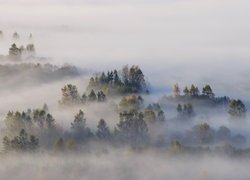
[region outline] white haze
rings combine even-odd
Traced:
[[[0,12],[0,28],[5,32],[4,39],[0,44],[2,54],[7,54],[11,42],[11,34],[16,31],[20,33],[22,41],[17,44],[27,44],[29,33],[33,33],[35,46],[39,55],[53,57],[55,61],[61,64],[65,62],[99,70],[108,69],[126,64],[139,64],[146,72],[154,86],[158,85],[161,90],[165,90],[172,84],[177,82],[181,84],[194,83],[201,85],[205,83],[211,83],[219,94],[224,94],[225,90],[235,97],[241,96],[249,98],[249,81],[245,78],[248,74],[250,38],[249,33],[250,27],[248,20],[250,16],[249,7],[250,3],[245,0],[223,0],[219,1],[211,0],[183,0],[155,1],[150,0],[144,1],[128,1],[124,2],[111,0],[105,1],[45,1],[13,0],[11,1],[1,1]],[[163,73],[165,78],[159,78]]]
[[[182,89],[187,85],[196,84],[201,88],[209,82],[217,95],[222,96],[226,95],[235,98],[241,98],[250,108],[250,82],[249,78],[250,40],[249,8],[250,2],[246,0],[176,0],[130,0],[126,1],[104,0],[82,0],[0,0],[0,30],[4,31],[4,36],[0,43],[0,54],[8,55],[8,49],[13,42],[11,35],[16,31],[21,35],[21,40],[15,43],[19,45],[31,43],[28,39],[30,33],[32,33],[37,55],[41,57],[49,57],[54,60],[50,63],[61,65],[67,63],[75,65],[81,69],[91,69],[95,72],[117,68],[127,64],[139,64],[152,87],[152,96],[150,100],[157,101],[161,96],[171,94],[170,90],[173,84],[178,82]],[[171,157],[163,153],[148,152],[136,154],[122,150],[111,150],[108,154],[87,154],[60,156],[43,154],[1,158],[3,162],[0,168],[0,179],[26,179],[30,176],[34,179],[157,179],[199,179],[204,174],[208,174],[209,179],[249,179],[250,174],[248,168],[249,160],[242,160],[220,157],[187,157],[183,159]],[[119,116],[113,112],[112,99],[109,106],[101,105],[94,105],[63,110],[58,107],[58,101],[61,96],[60,90],[67,82],[77,85],[82,95],[87,85],[88,76],[74,79],[62,81],[19,89],[10,87],[9,90],[0,90],[0,129],[4,128],[3,120],[9,110],[23,110],[40,107],[46,102],[58,124],[68,130],[76,112],[82,107],[86,115],[88,126],[94,130],[99,119],[104,118],[112,128],[116,125]],[[247,137],[247,142],[249,146],[250,134],[249,114],[246,123],[242,126],[236,126],[229,121],[228,115],[214,114],[208,120],[198,117],[188,127],[180,126],[180,130],[190,127],[198,123],[208,122],[215,129],[222,125],[229,127],[233,134],[240,133]],[[176,114],[164,109],[167,117]],[[172,132],[171,125],[166,131]]]
[[[24,180],[31,177],[38,180],[51,179],[56,179],[65,180],[72,179],[76,180],[85,179],[97,180],[101,179],[118,180],[136,180],[140,179],[149,180],[155,179],[156,180],[168,179],[173,180],[187,179],[194,180],[234,180],[236,179],[245,180],[249,179],[249,168],[248,170],[249,159],[231,159],[224,157],[220,157],[214,156],[210,157],[206,156],[196,157],[172,157],[167,154],[147,152],[134,154],[128,151],[119,150],[121,151],[110,151],[106,153],[100,152],[96,152],[85,154],[62,155],[54,154],[40,154],[30,157],[30,155],[15,156],[4,158],[0,167],[0,174],[3,179],[17,179]],[[15,174],[13,174],[12,168],[15,168]]]

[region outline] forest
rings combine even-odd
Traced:
[[[0,102],[0,180],[26,180],[30,178],[36,180],[166,180],[248,180],[250,176],[249,168],[250,158],[250,117],[249,110],[250,104],[249,55],[249,2],[242,0],[203,0],[182,1],[176,0],[167,1],[139,0],[120,1],[110,0],[62,0],[14,0],[0,1]]]
[[[42,150],[62,152],[78,151],[77,152],[85,151],[92,148],[91,144],[105,144],[105,147],[119,148],[123,147],[125,148],[129,147],[135,150],[145,151],[149,149],[161,149],[169,153],[179,154],[186,153],[224,153],[230,156],[243,156],[248,155],[247,139],[243,134],[231,132],[230,128],[223,124],[216,128],[210,125],[209,118],[203,120],[203,122],[194,124],[196,117],[208,115],[206,114],[218,113],[228,117],[229,122],[241,124],[246,120],[247,109],[244,103],[239,99],[231,99],[227,96],[217,97],[210,84],[205,84],[201,90],[193,84],[190,87],[186,86],[182,91],[178,84],[174,84],[172,90],[172,94],[163,96],[157,101],[149,101],[152,95],[150,83],[146,81],[145,76],[141,68],[137,65],[130,66],[126,65],[120,69],[110,70],[106,73],[102,72],[90,77],[88,84],[84,91],[79,91],[77,86],[70,83],[66,84],[57,91],[61,93],[61,98],[51,100],[56,102],[60,112],[70,109],[78,110],[75,114],[71,114],[71,119],[68,123],[67,128],[60,126],[60,119],[56,119],[46,103],[41,107],[30,107],[26,110],[21,111],[10,109],[4,118],[5,127],[2,132],[3,153],[20,152],[38,152]],[[76,77],[80,76],[76,67],[72,66],[57,67],[47,63],[40,64],[39,60],[34,58],[32,63],[25,63],[9,65],[2,65],[1,73],[9,78],[13,78],[23,71],[28,72],[32,72],[31,76],[36,79],[48,79],[50,80],[67,77]],[[112,118],[115,122],[115,125],[110,125],[102,116],[96,117],[100,120],[95,124],[95,128],[88,127],[88,122],[93,120],[86,117],[86,111],[89,111],[90,105],[106,107],[112,112]],[[189,127],[182,131],[168,132],[168,128],[178,124]],[[16,48],[15,43],[10,49],[10,56]],[[175,115],[168,116],[169,111]],[[20,58],[20,61],[26,61]]]

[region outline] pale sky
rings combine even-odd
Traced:
[[[129,0],[125,1],[103,0],[0,0],[0,27],[4,32],[4,40],[0,44],[0,54],[7,54],[9,46],[12,42],[11,35],[16,31],[20,34],[22,39],[19,44],[26,44],[29,33],[33,33],[35,46],[39,55],[53,58],[59,62],[66,62],[99,70],[119,67],[125,64],[137,64],[143,67],[147,73],[151,73],[150,77],[155,77],[154,81],[164,86],[175,81],[186,83],[193,82],[204,82],[204,79],[215,83],[218,87],[223,83],[224,90],[230,87],[230,83],[226,84],[231,79],[231,85],[235,87],[235,83],[240,83],[240,90],[245,89],[243,95],[249,94],[249,81],[245,78],[248,71],[250,55],[250,0],[244,0],[149,0]],[[164,78],[159,78],[164,73]]]

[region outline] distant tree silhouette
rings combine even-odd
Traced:
[[[239,100],[231,100],[229,104],[229,108],[228,112],[232,118],[245,118],[246,116],[247,109],[246,108],[244,104],[241,100],[237,99]]]

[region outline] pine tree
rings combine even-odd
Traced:
[[[21,58],[21,50],[15,45],[17,44],[12,44],[11,48],[9,48],[9,57],[14,60],[20,60]]]
[[[80,95],[78,93],[77,87],[75,85],[69,84],[65,86],[63,86],[65,87],[61,89],[62,93],[62,98],[60,102],[62,104],[68,105],[73,104],[77,104],[81,102]]]
[[[203,88],[202,93],[203,95],[209,97],[210,98],[214,98],[215,94],[213,92],[212,87],[211,89],[210,85],[207,85]]]
[[[175,97],[179,97],[180,95],[180,89],[178,84],[175,84],[173,88],[173,96]]]
[[[97,97],[93,89],[92,89],[89,95],[88,96],[89,101],[91,101],[92,102],[97,100]]]
[[[232,118],[245,118],[246,116],[247,109],[246,108],[244,104],[241,100],[231,100],[229,104],[229,108],[228,112]]]
[[[120,114],[120,121],[117,125],[117,129],[119,136],[121,140],[132,144],[133,145],[137,145],[144,144],[146,141],[147,143],[148,133],[148,128],[146,122],[144,121],[144,117],[142,113],[140,113],[138,114],[137,112],[133,113],[129,113],[125,112]]]
[[[100,119],[100,120],[97,126],[98,129],[96,135],[99,139],[105,140],[109,140],[111,138],[111,134],[109,128],[108,128],[106,123],[104,119]]]
[[[190,93],[188,87],[185,87],[183,91],[183,92],[185,96],[189,96]]]

